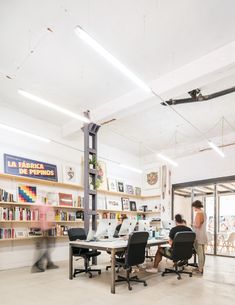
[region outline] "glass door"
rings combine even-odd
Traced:
[[[218,222],[217,245],[217,254],[220,255],[231,256],[235,256],[235,195],[233,194],[220,194],[218,204]]]
[[[207,231],[208,243],[206,247],[206,253],[208,254],[235,257],[235,182],[226,182],[220,183],[216,181],[215,183],[195,185],[188,187],[183,187],[174,189],[173,204],[173,214],[181,213],[185,218],[189,227],[193,222],[194,217],[191,205],[194,200],[199,200],[203,203],[205,212],[207,216]]]

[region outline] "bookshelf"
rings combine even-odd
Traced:
[[[33,185],[37,187],[43,186],[47,186],[49,191],[52,186],[57,188],[57,193],[60,192],[60,189],[66,189],[62,191],[66,192],[65,190],[69,190],[74,193],[79,194],[78,192],[83,192],[84,190],[83,186],[75,184],[66,183],[60,182],[55,182],[44,180],[0,173],[0,180],[5,181],[9,181],[13,183],[13,185],[17,185],[17,183],[22,183],[27,185]],[[125,197],[131,199],[140,201],[149,200],[155,200],[160,199],[160,196],[148,196],[129,194],[122,192],[117,192],[105,190],[97,190],[97,193],[108,197],[109,196]],[[22,224],[28,231],[30,227],[34,227],[40,221],[36,220],[5,220],[0,218],[0,228],[7,229],[13,229],[17,228]],[[126,214],[132,217],[139,215],[143,215],[141,217],[145,218],[145,216],[153,214],[160,215],[160,212],[156,211],[141,211],[119,210],[97,209],[97,213],[99,214],[100,218],[102,218],[102,213],[111,213]],[[0,208],[10,208],[14,211],[16,207],[21,208],[29,209],[38,207],[36,203],[28,203],[5,201],[0,201]],[[57,212],[63,213],[67,215],[78,212],[83,212],[84,208],[79,206],[77,207],[73,206],[61,205],[51,205],[49,206]],[[84,221],[76,216],[76,220],[54,220],[53,223],[57,226],[65,227],[66,226],[79,226],[84,225]],[[3,238],[0,241],[15,241],[32,240],[36,238],[40,238],[40,236],[29,236],[25,237]],[[59,235],[55,235],[56,238],[63,238],[68,236]]]
[[[5,179],[12,180],[16,182],[20,182],[38,185],[43,185],[61,188],[65,188],[73,190],[82,191],[84,190],[83,186],[77,184],[73,184],[60,182],[55,182],[38,179],[19,176],[10,175],[8,174],[0,173],[0,179]],[[125,197],[134,198],[142,200],[149,199],[160,199],[160,195],[149,196],[139,195],[129,194],[122,192],[114,192],[106,190],[101,190],[97,189],[98,194],[102,194],[112,196]]]

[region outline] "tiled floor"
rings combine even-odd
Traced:
[[[101,264],[102,270],[102,276],[95,275],[91,280],[85,275],[81,275],[73,280],[68,280],[68,269],[67,262],[61,262],[59,269],[53,270],[49,270],[43,273],[31,274],[29,268],[22,268],[14,270],[0,271],[0,305],[76,305],[95,304],[130,305],[155,304],[194,305],[198,304],[207,305],[228,305],[235,304],[235,258],[229,258],[208,256],[206,263],[206,270],[203,277],[197,276],[190,278],[186,275],[182,275],[182,280],[177,280],[176,276],[171,274],[164,277],[159,274],[148,274],[143,271],[139,274],[147,280],[148,285],[146,288],[141,284],[133,284],[133,291],[128,291],[126,284],[119,284],[116,288],[116,295],[110,294],[110,272],[105,272],[105,264]]]

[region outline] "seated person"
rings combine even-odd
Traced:
[[[170,246],[168,247],[163,247],[159,246],[157,251],[155,257],[153,268],[149,269],[146,269],[147,272],[156,273],[158,272],[158,266],[163,256],[167,258],[171,258],[171,247],[173,243],[174,238],[176,233],[186,231],[192,231],[191,228],[190,228],[186,226],[182,217],[182,215],[178,214],[176,214],[175,217],[176,226],[171,229],[169,235],[169,241],[168,241]]]

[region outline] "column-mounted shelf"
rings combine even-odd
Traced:
[[[88,233],[90,222],[90,216],[91,218],[91,222],[92,230],[97,230],[97,192],[96,188],[97,174],[97,134],[100,126],[94,123],[84,124],[84,126],[82,129],[84,133],[84,227],[87,233]]]

